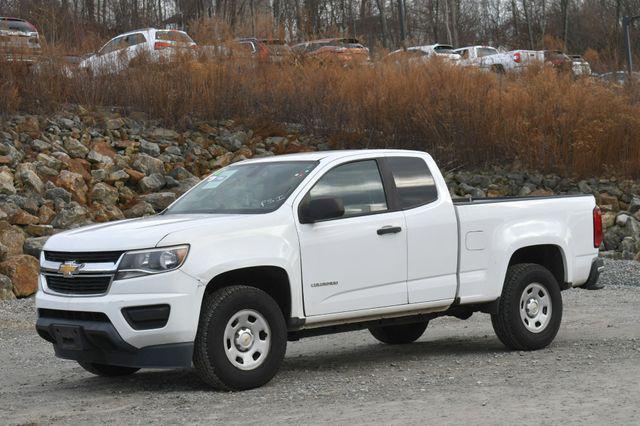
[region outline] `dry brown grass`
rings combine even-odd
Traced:
[[[429,151],[440,161],[468,167],[517,162],[528,168],[585,176],[609,174],[640,176],[640,105],[622,91],[587,79],[575,80],[548,69],[517,75],[501,76],[434,63],[423,66],[400,67],[394,64],[345,68],[334,66],[268,64],[226,60],[201,60],[183,60],[173,64],[142,65],[113,77],[93,77],[82,74],[67,77],[55,63],[35,75],[7,65],[0,65],[0,111],[52,112],[69,102],[87,107],[119,106],[129,110],[142,111],[171,125],[200,120],[239,118],[252,123],[262,136],[282,134],[281,122],[301,123],[310,131],[325,136],[337,147],[397,147]]]

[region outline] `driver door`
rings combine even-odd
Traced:
[[[301,253],[302,273],[305,314],[311,316],[407,304],[407,236],[404,216],[401,211],[393,211],[390,207],[378,164],[374,158],[337,165],[328,171],[318,180],[301,201],[306,202],[313,198],[334,197],[342,201],[345,210],[342,217],[304,224],[297,222]]]

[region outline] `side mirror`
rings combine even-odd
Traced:
[[[312,223],[323,220],[338,218],[343,216],[345,211],[343,203],[341,199],[333,197],[325,197],[323,198],[318,198],[307,201],[303,201],[299,209],[299,217],[301,223]]]

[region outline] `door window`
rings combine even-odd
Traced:
[[[147,41],[145,37],[142,33],[136,33],[128,36],[127,37],[127,43],[128,47],[129,47],[144,43]]]
[[[429,203],[437,199],[437,191],[435,183],[426,163],[423,159],[415,157],[388,157],[386,161],[392,173],[401,209],[408,209]]]
[[[107,54],[128,47],[127,38],[126,36],[121,36],[110,41],[99,51],[99,55]]]
[[[342,201],[345,212],[343,217],[351,217],[387,211],[387,203],[384,188],[376,160],[366,160],[341,165],[336,167],[328,172],[316,183],[307,196],[308,200],[327,197],[336,197]]]

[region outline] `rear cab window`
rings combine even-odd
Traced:
[[[392,175],[395,186],[400,208],[404,210],[421,206],[437,200],[438,196],[436,185],[432,175],[424,159],[417,157],[387,157],[385,161]]]

